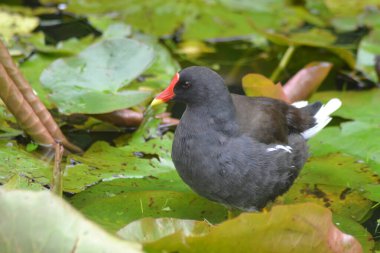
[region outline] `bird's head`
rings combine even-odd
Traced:
[[[181,71],[175,74],[170,84],[165,90],[155,97],[155,98],[150,105],[154,105],[164,103],[173,100],[186,103],[187,104],[193,104],[206,102],[218,95],[221,91],[225,92],[226,88],[224,84],[224,79],[215,72],[208,68],[204,67],[197,66],[193,66],[184,69]]]

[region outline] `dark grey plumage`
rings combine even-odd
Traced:
[[[306,141],[301,133],[317,124],[313,116],[321,107],[321,103],[315,103],[299,109],[283,102],[268,98],[253,98],[230,94],[227,89],[222,78],[212,70],[202,67],[190,67],[181,71],[179,81],[174,88],[175,95],[174,100],[186,103],[187,107],[176,130],[172,152],[173,161],[180,176],[195,192],[211,200],[219,202],[225,205],[248,211],[259,210],[268,202],[287,191],[303,166],[308,156]]]

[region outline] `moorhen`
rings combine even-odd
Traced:
[[[240,95],[230,94],[221,76],[207,67],[192,66],[184,69],[175,75],[169,86],[153,100],[152,105],[172,100],[186,103],[186,109],[176,129],[172,150],[172,158],[177,171],[184,182],[200,195],[224,205],[246,211],[257,211],[264,207],[267,203],[288,190],[309,156],[306,141],[328,124],[331,119],[329,115],[341,106],[341,100],[332,98],[325,106],[318,102],[309,104],[305,101],[298,102],[291,105],[276,99],[261,97],[249,97]]]

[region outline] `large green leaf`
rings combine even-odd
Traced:
[[[125,86],[142,73],[151,63],[154,57],[153,49],[140,42],[129,39],[111,39],[109,40],[104,40],[89,47],[83,51],[76,57],[60,59],[52,63],[41,75],[41,81],[45,87],[49,88],[52,92],[52,98],[57,104],[60,110],[65,113],[98,113],[107,112],[132,106],[140,103],[149,97],[150,93],[141,91],[127,92],[120,93],[119,89]],[[103,103],[101,99],[110,100],[115,102]]]
[[[345,61],[350,67],[355,68],[355,59],[353,53],[345,47],[338,45],[333,44],[336,39],[335,35],[330,32],[329,31],[317,28],[309,30],[305,32],[292,33],[288,35],[272,31],[260,31],[267,39],[275,43],[280,45],[295,46],[307,46],[327,49],[335,54]]]
[[[2,187],[3,189],[10,190],[17,190],[21,189],[26,190],[32,190],[37,191],[41,190],[45,190],[47,189],[40,184],[35,182],[34,183],[34,179],[26,177],[23,173],[13,175]]]
[[[40,82],[40,76],[43,70],[51,64],[57,57],[57,55],[47,54],[49,55],[43,54],[39,54],[37,53],[32,56],[26,61],[20,64],[20,69],[22,73],[33,88],[37,94],[39,98],[46,106],[50,108],[52,107],[51,102],[48,98],[48,93],[47,89],[42,86]]]
[[[331,213],[328,209],[312,204],[301,204],[303,205],[277,206],[268,213],[245,213],[233,219],[214,226],[205,223],[186,221],[174,221],[170,219],[146,219],[132,223],[120,231],[119,234],[129,239],[135,239],[144,242],[144,249],[148,252],[269,252],[324,252],[361,252],[361,246],[353,237],[343,233],[334,226]],[[140,238],[145,234],[150,234],[148,238]],[[363,240],[366,245],[371,244]],[[132,231],[138,233],[131,235]],[[161,226],[165,229],[160,230]]]
[[[70,192],[78,192],[102,180],[110,180],[120,178],[140,178],[151,175],[156,175],[174,170],[174,166],[170,158],[172,135],[168,134],[158,139],[153,139],[143,143],[134,145],[116,148],[104,142],[97,142],[82,156],[72,155],[69,157],[70,163],[66,167],[64,181],[64,190]],[[72,161],[77,165],[71,165]]]
[[[344,123],[342,130],[336,127],[327,128],[320,134],[310,141],[311,145],[311,152],[316,155],[323,155],[336,152],[340,152],[356,156],[359,163],[366,163],[371,166],[372,171],[380,175],[380,144],[375,136],[379,136],[380,132],[380,128],[375,124],[371,124],[371,127],[352,132],[345,133],[344,129],[349,126],[358,125],[362,126],[362,124],[355,122]]]
[[[347,119],[353,119],[368,122],[376,123],[380,123],[380,114],[378,109],[380,104],[380,89],[371,89],[373,90],[361,91],[360,92],[354,91],[345,91],[339,92],[335,91],[321,92],[316,93],[312,98],[313,102],[318,100],[326,103],[329,99],[336,97],[340,99],[344,105],[340,108],[333,114]]]
[[[228,211],[222,206],[216,203],[207,200],[195,194],[184,184],[175,171],[164,173],[154,174],[156,169],[152,169],[153,176],[148,176],[136,178],[122,179],[116,179],[109,181],[104,181],[76,195],[70,199],[71,203],[89,218],[97,222],[110,231],[116,231],[128,223],[135,220],[146,217],[170,217],[203,220],[206,219],[211,222],[219,222],[225,219]]]
[[[302,26],[305,21],[320,25],[324,22],[299,7],[295,9],[282,1],[271,1],[269,4],[257,3],[222,1],[201,1],[195,0],[179,2],[160,0],[148,0],[143,1],[131,0],[119,0],[110,2],[102,0],[94,2],[86,0],[82,1],[74,0],[68,6],[69,10],[78,13],[94,13],[101,14],[109,12],[116,12],[129,24],[147,33],[159,36],[167,36],[172,34],[179,30],[183,33],[183,39],[196,39],[200,40],[209,39],[252,35],[259,36],[255,30],[256,28],[263,29],[270,29],[286,31]]]
[[[365,190],[363,186],[377,183],[377,179],[373,178],[373,174],[366,164],[358,163],[354,157],[338,154],[331,154],[326,156],[312,157],[302,170],[296,182],[287,193],[283,196],[285,203],[294,203],[313,202],[330,208],[334,213],[360,221],[364,219],[372,207],[372,202],[364,196]]]
[[[107,252],[112,253],[123,252],[142,252],[140,244],[124,241],[107,233],[93,223],[87,220],[69,205],[51,193],[46,191],[42,192],[16,191],[5,191],[0,189],[0,215],[2,218],[0,224],[0,251],[3,253],[16,253],[37,252],[41,253],[60,252],[64,253],[69,252]]]

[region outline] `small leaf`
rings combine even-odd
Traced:
[[[38,144],[34,143],[28,143],[26,147],[26,151],[31,152],[35,151],[38,147]]]
[[[245,76],[244,76],[242,80],[242,82],[243,88],[247,96],[263,96],[282,100],[287,102],[289,100],[288,99],[284,93],[281,84],[275,84],[269,79],[262,75],[258,74],[249,74]]]

